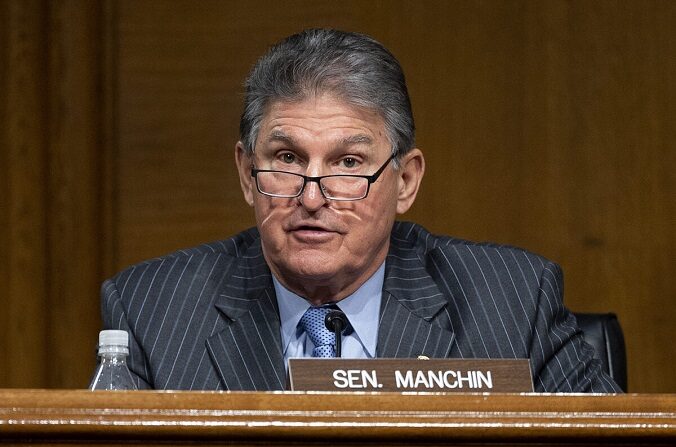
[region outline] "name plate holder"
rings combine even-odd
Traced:
[[[503,392],[507,393],[532,392],[533,387],[529,361],[525,359],[397,359],[393,358],[357,359],[292,358],[289,362],[289,377],[291,390],[298,391],[384,391],[405,392],[418,391],[441,392]]]

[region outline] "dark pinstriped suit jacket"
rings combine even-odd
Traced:
[[[562,305],[562,274],[557,264],[519,249],[491,244],[479,244],[430,234],[420,226],[399,222],[394,225],[386,267],[377,350],[378,357],[413,357],[424,355],[433,358],[530,358],[535,391],[591,392],[620,392],[619,387],[600,371],[600,362],[592,359],[593,349],[584,343],[573,316]],[[228,240],[207,244],[132,266],[104,283],[102,289],[102,310],[105,327],[128,330],[130,334],[130,368],[137,378],[140,388],[179,389],[279,390],[285,388],[286,379],[280,340],[280,322],[271,274],[263,258],[257,229],[251,229]]]

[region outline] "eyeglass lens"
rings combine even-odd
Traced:
[[[279,196],[283,196],[294,197],[300,194],[304,181],[303,177],[292,173],[282,172],[257,172],[258,188],[264,193]],[[362,177],[340,176],[323,177],[320,181],[320,186],[324,195],[328,198],[339,199],[352,199],[361,198],[365,195],[368,188],[368,180]]]

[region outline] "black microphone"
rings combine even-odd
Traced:
[[[325,318],[325,325],[328,330],[336,334],[336,357],[339,358],[341,357],[342,346],[342,332],[346,329],[348,325],[348,321],[346,315],[340,309],[336,309],[330,311]]]

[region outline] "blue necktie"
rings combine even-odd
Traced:
[[[310,338],[315,346],[311,357],[331,358],[335,357],[335,351],[336,335],[327,329],[325,323],[325,316],[333,309],[330,307],[310,307],[301,318],[300,324]]]

